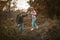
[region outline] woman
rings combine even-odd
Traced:
[[[32,7],[30,12],[32,16],[32,23],[31,21],[32,25],[31,31],[34,30],[35,26],[38,30],[38,27],[36,23],[37,15],[36,11],[35,11]]]

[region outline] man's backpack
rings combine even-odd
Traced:
[[[19,13],[16,17],[16,23],[18,23],[19,19]]]

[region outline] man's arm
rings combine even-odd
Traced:
[[[23,14],[25,15],[21,15],[24,17],[28,16],[28,14]]]

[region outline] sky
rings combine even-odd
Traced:
[[[18,9],[23,10],[21,9],[26,10],[31,6],[26,2],[30,0],[17,0],[16,3],[16,8],[17,6],[16,11]]]

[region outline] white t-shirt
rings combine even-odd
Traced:
[[[37,14],[35,10],[33,11],[31,11],[31,13],[32,17],[36,17]]]

